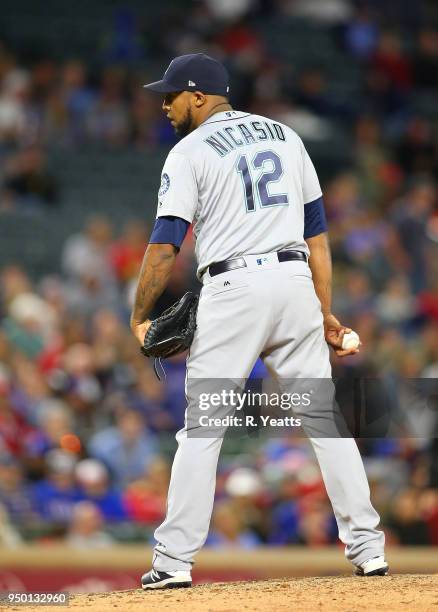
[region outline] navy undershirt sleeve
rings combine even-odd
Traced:
[[[304,238],[306,239],[320,234],[327,231],[328,228],[325,214],[323,198],[321,197],[311,202],[304,205]]]
[[[172,244],[179,249],[187,233],[190,223],[183,218],[172,216],[164,216],[156,219],[152,233],[148,243],[155,244],[159,243],[164,244]]]

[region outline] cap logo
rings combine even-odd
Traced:
[[[188,82],[188,86],[196,86],[196,83],[190,80]]]

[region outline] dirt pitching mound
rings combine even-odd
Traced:
[[[323,611],[363,612],[388,611],[395,612],[399,610],[420,612],[431,611],[438,612],[438,574],[436,575],[402,575],[362,578],[352,576],[299,578],[246,582],[204,584],[185,589],[174,589],[144,592],[140,590],[120,591],[106,593],[77,595],[71,597],[69,609],[73,612],[106,612],[113,610],[120,612],[147,612],[151,611],[182,612],[253,612],[261,610],[265,612],[294,611],[294,612]],[[39,607],[39,612],[53,612],[53,608]],[[12,608],[20,612],[22,608]]]

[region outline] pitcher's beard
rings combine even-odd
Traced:
[[[191,109],[189,108],[185,117],[183,121],[176,126],[175,127],[175,132],[178,136],[182,138],[188,135],[193,129],[192,125],[193,123]]]

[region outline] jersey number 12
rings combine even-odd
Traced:
[[[257,153],[252,161],[252,165],[255,170],[264,169],[266,163],[272,164],[272,169],[264,171],[256,181],[254,186],[254,181],[248,164],[247,155],[241,155],[238,161],[237,170],[241,176],[243,183],[246,205],[247,212],[255,211],[256,207],[255,194],[258,193],[259,200],[261,207],[266,207],[282,205],[288,205],[289,201],[287,194],[269,194],[268,189],[269,183],[279,181],[283,174],[283,169],[280,157],[273,151],[268,150]]]

